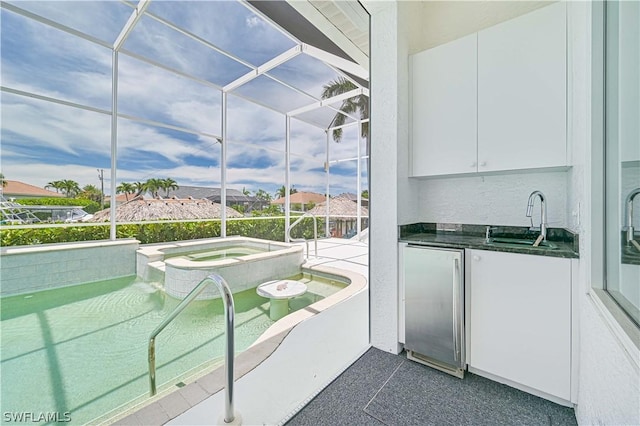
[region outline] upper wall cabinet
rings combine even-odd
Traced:
[[[478,37],[478,149],[479,171],[488,171],[563,166],[567,166],[566,120],[566,4],[557,3],[479,32]]]
[[[410,64],[412,88],[412,172],[414,176],[435,175],[476,172],[477,98],[477,34],[474,34],[417,54],[410,57]]]
[[[411,156],[412,176],[428,176],[567,166],[566,119],[566,9],[565,3],[556,3],[457,40],[414,55],[410,58],[412,129]]]

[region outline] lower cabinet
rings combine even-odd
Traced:
[[[571,401],[571,349],[572,343],[571,282],[571,259],[478,250],[467,250],[467,281],[466,285],[468,341],[467,359],[470,370],[497,380],[504,379],[506,383],[521,385],[567,401]]]

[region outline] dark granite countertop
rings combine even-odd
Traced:
[[[578,235],[561,228],[548,228],[547,233],[547,241],[552,244],[554,248],[505,245],[489,245],[485,243],[485,238],[487,225],[445,224],[427,223],[416,223],[399,226],[399,241],[428,246],[446,248],[465,249],[465,248],[556,257],[567,258],[579,258]],[[493,238],[511,238],[535,240],[540,233],[525,227],[501,226],[491,225],[491,234]]]

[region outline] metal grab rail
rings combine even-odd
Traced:
[[[234,364],[234,302],[232,294],[226,281],[219,275],[214,273],[208,276],[199,283],[172,312],[150,335],[148,349],[149,376],[150,382],[150,392],[151,396],[156,395],[155,340],[156,336],[174,319],[203,291],[205,287],[213,282],[218,288],[222,296],[226,321],[225,366],[226,387],[225,398],[225,409],[224,422],[229,423],[233,422],[235,418],[233,406]]]
[[[295,211],[290,211],[290,213],[301,213],[302,215],[292,224],[287,227],[286,232],[286,236],[288,241],[297,242],[305,242],[306,246],[307,260],[309,257],[309,241],[303,238],[296,239],[292,239],[290,235],[291,230],[307,216],[311,216],[313,220],[314,224],[314,241],[315,257],[318,258],[317,251],[317,240],[318,242],[317,233],[317,219],[315,215],[311,213],[307,212]]]

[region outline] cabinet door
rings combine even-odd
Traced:
[[[563,1],[478,32],[478,172],[562,166],[567,166],[566,131],[566,6]]]
[[[412,176],[427,176],[476,172],[477,116],[477,34],[473,34],[449,43],[421,52],[410,57],[412,114],[412,145],[411,154]]]
[[[468,355],[469,366],[570,401],[571,353],[571,262],[567,259],[518,254],[470,250],[470,322],[470,347]]]

